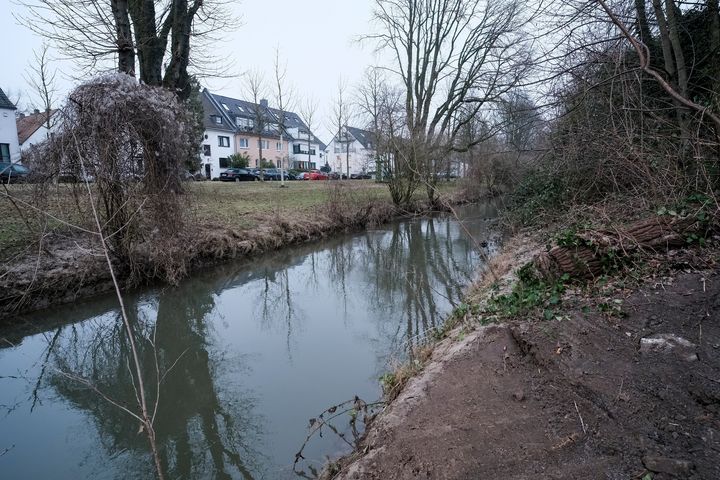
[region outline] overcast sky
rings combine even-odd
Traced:
[[[202,81],[212,92],[243,99],[244,88],[240,73],[254,69],[264,71],[268,81],[272,80],[275,49],[279,44],[281,57],[287,62],[288,81],[293,84],[297,98],[312,96],[319,102],[318,134],[324,142],[330,141],[328,127],[332,101],[336,94],[338,81],[341,77],[352,87],[359,82],[366,67],[378,63],[371,45],[360,45],[356,40],[359,36],[370,32],[373,27],[370,22],[373,0],[236,0],[230,7],[242,21],[235,31],[226,33],[223,40],[216,45],[216,56],[234,61],[236,76],[230,78],[208,79]],[[13,15],[22,14],[24,9],[10,0],[0,0],[0,87],[12,96],[23,91],[21,105],[32,104],[32,95],[24,76],[33,57],[33,51],[41,46],[42,40],[16,21]],[[58,83],[62,94],[66,94],[76,81],[69,77],[72,73],[70,64],[57,61],[53,64],[59,70]]]

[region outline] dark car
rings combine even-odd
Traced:
[[[372,177],[368,174],[364,173],[354,173],[350,175],[351,180],[352,179],[369,179]]]
[[[22,165],[6,162],[2,162],[0,165],[0,182],[4,183],[25,182],[30,174],[30,170]]]
[[[257,176],[251,172],[245,169],[235,168],[230,168],[220,174],[220,181],[233,181],[237,182],[246,181],[253,181],[258,180]]]

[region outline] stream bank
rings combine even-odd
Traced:
[[[567,289],[563,307],[547,320],[542,311],[519,319],[483,326],[483,316],[470,314],[438,344],[420,373],[409,380],[395,400],[371,423],[356,455],[340,460],[324,473],[331,479],[384,479],[428,478],[443,479],[495,478],[531,479],[542,478],[583,478],[701,479],[720,478],[720,249],[715,237],[705,249],[685,248],[659,254],[648,260],[651,273],[640,283],[631,285],[622,278],[605,278],[604,297],[578,289]],[[472,295],[491,296],[512,288],[513,272],[546,249],[541,232],[510,238],[491,263],[499,278],[485,277]]]
[[[495,252],[497,236],[493,222],[497,209],[491,201],[455,209],[463,225],[450,215],[434,215],[390,222],[386,225],[303,244],[198,271],[175,286],[157,285],[125,292],[123,301],[133,325],[141,364],[147,366],[148,397],[158,407],[154,429],[167,466],[165,478],[292,479],[292,461],[308,431],[308,420],[333,404],[357,397],[371,401],[382,395],[378,379],[396,359],[407,358],[407,352],[442,325],[486,260],[472,239],[487,242],[486,253]],[[98,392],[134,410],[137,383],[126,367],[133,353],[119,319],[118,299],[112,293],[25,315],[15,325],[0,327],[0,469],[7,478],[102,479],[152,478],[155,464],[135,418],[106,400]],[[335,459],[350,450],[341,438],[326,432],[305,447],[303,468],[321,467],[327,455]],[[336,425],[349,439],[354,433],[346,420]]]
[[[316,241],[330,236],[364,229],[384,224],[393,220],[447,211],[449,205],[462,205],[479,199],[459,190],[452,194],[444,194],[435,206],[419,199],[401,209],[388,200],[371,199],[332,205],[333,199],[329,199],[327,205],[314,211],[299,211],[295,214],[279,213],[262,215],[252,228],[235,228],[201,222],[189,225],[182,238],[176,238],[177,246],[188,253],[180,270],[182,278],[193,272],[239,258],[245,258],[299,244]],[[11,322],[13,317],[30,312],[87,298],[109,292],[113,287],[107,265],[97,242],[87,236],[47,235],[43,242],[42,249],[0,266],[0,322]],[[133,265],[141,274],[141,278],[122,278],[124,290],[154,282],[159,275],[153,261],[153,245],[148,245],[146,255],[141,252],[139,265]]]

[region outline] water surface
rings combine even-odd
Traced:
[[[442,321],[461,297],[463,287],[473,279],[485,256],[464,229],[468,229],[479,243],[490,239],[487,218],[495,215],[492,205],[462,208],[463,227],[448,216],[401,221],[379,229],[288,249],[250,261],[233,263],[198,274],[175,288],[155,288],[126,295],[126,304],[137,329],[139,349],[152,400],[158,399],[155,427],[169,478],[292,479],[292,462],[307,433],[308,421],[327,407],[358,395],[369,402],[381,396],[378,376]],[[35,327],[0,331],[0,477],[5,478],[101,479],[152,478],[153,469],[145,435],[139,432],[139,422],[106,399],[135,410],[135,390],[129,368],[131,356],[113,295],[35,314],[28,319]],[[346,446],[338,437],[327,433],[311,442],[303,453],[310,463],[319,467],[330,457],[346,452]],[[157,395],[157,364],[162,378]]]

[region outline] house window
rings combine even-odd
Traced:
[[[9,144],[5,143],[0,143],[0,161],[5,162],[10,162],[10,157]]]
[[[208,144],[204,144],[203,147],[203,155],[206,156],[211,156],[211,146]]]
[[[225,136],[218,136],[218,145],[221,147],[230,147],[230,138]]]
[[[258,140],[258,148],[267,149],[269,149],[269,141],[267,140]]]
[[[237,116],[239,117],[236,117],[236,124],[237,126],[242,128],[247,131],[249,131],[253,129],[254,125],[254,121],[251,119],[241,117]]]
[[[282,146],[282,142],[276,142],[276,149],[277,151],[281,151],[283,150]]]
[[[222,122],[222,120],[220,116],[212,115],[211,114],[211,118],[210,116],[212,122],[217,124],[221,124]]]
[[[240,138],[238,141],[239,148],[241,148],[245,149],[249,148],[249,142],[247,138]]]
[[[222,168],[229,168],[229,162],[228,158],[220,158],[219,161],[219,167]]]

